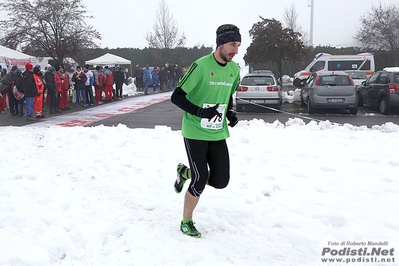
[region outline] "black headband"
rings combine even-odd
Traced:
[[[217,46],[219,46],[229,42],[234,42],[236,41],[241,42],[241,36],[238,30],[229,30],[223,32],[218,35],[216,40]]]

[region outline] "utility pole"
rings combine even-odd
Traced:
[[[308,0],[308,7],[312,8],[311,9],[310,20],[310,46],[313,47],[313,28],[314,12],[314,0]]]

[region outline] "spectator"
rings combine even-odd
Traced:
[[[151,78],[151,77],[149,69],[149,66],[148,63],[143,71],[144,87],[144,95],[148,95],[148,90],[149,82]]]
[[[158,86],[159,78],[159,68],[154,67],[154,69],[151,73],[152,83],[153,87],[153,91],[155,94]]]
[[[129,73],[127,68],[125,68],[124,73],[124,81],[125,85],[129,85]]]
[[[89,66],[87,63],[84,67],[84,74],[86,75],[87,79],[85,83],[85,93],[86,97],[87,105],[93,106],[94,105],[93,92],[94,76],[92,72],[92,71],[89,70]]]
[[[4,113],[5,107],[6,106],[5,103],[5,96],[3,96],[3,92],[5,95],[5,89],[3,84],[1,83],[2,79],[4,76],[3,70],[1,64],[0,67],[0,113]]]
[[[179,81],[181,73],[181,68],[179,71],[179,67],[178,64],[175,64],[173,69],[173,73],[174,75],[172,89],[175,89],[178,81]]]
[[[59,95],[59,109],[63,111],[69,110],[72,108],[68,107],[69,92],[70,86],[70,80],[69,76],[66,72],[64,66],[60,66],[59,70],[58,71],[58,75],[60,79],[61,83],[61,91]]]
[[[137,64],[135,69],[134,72],[135,84],[137,88],[137,90],[142,90],[143,88],[143,69]]]
[[[104,79],[105,97],[105,101],[108,102],[112,102],[112,92],[114,81],[113,75],[111,71],[109,70],[108,66],[105,66],[104,69],[104,73],[105,79]]]
[[[102,72],[102,67],[100,66],[96,66],[95,71],[93,71],[94,79],[95,96],[95,100],[96,104],[102,104],[101,98],[104,87],[104,76]]]
[[[167,70],[165,66],[165,65],[161,67],[159,75],[160,91],[165,91],[166,89],[168,79],[167,78]]]
[[[50,108],[49,113],[52,114],[59,112],[58,107],[57,87],[57,85],[55,79],[55,68],[51,66],[50,65],[45,73],[44,78],[46,84],[48,95],[50,99]]]
[[[168,84],[168,90],[172,90],[174,84],[174,80],[175,74],[174,67],[173,65],[169,65],[167,68]]]
[[[16,66],[13,66],[9,72],[4,75],[1,82],[2,83],[1,87],[3,87],[3,91],[2,93],[6,100],[8,100],[9,105],[9,109],[12,116],[16,116],[17,114],[17,108],[18,104],[12,92],[12,87],[14,80],[15,73],[14,73],[17,68]]]
[[[119,100],[121,100],[123,96],[122,89],[123,89],[123,85],[125,78],[124,73],[122,72],[120,67],[116,67],[114,75],[114,80],[116,92],[116,98]]]
[[[176,80],[175,84],[176,84],[178,83],[183,75],[183,72],[182,67],[176,64],[177,65],[176,74]],[[175,86],[176,89],[176,85]]]
[[[79,66],[76,67],[76,72],[74,73],[72,77],[72,81],[75,83],[74,88],[75,86],[76,96],[76,104],[75,102],[76,107],[79,107],[80,103],[80,96],[82,96],[83,100],[83,107],[86,107],[87,105],[86,94],[85,92],[86,88],[85,83],[87,80],[87,78],[85,74],[81,71],[81,67]]]
[[[33,68],[32,64],[28,63],[25,66],[25,71],[23,72],[24,82],[24,87],[26,106],[26,112],[27,120],[30,121],[34,120],[33,116],[34,106],[34,100],[37,95],[39,95],[37,89],[34,76],[33,73]]]
[[[56,85],[56,100],[57,98],[56,107],[56,112],[60,112],[62,111],[59,106],[60,102],[60,95],[62,91],[62,84],[59,73],[60,66],[56,65],[58,66],[54,67],[54,78]]]
[[[36,66],[33,69],[33,76],[35,81],[37,92],[37,93],[34,99],[34,114],[35,118],[43,118],[46,116],[42,114],[43,110],[43,96],[45,89],[45,87],[42,78],[42,73],[40,69],[40,67]]]
[[[14,82],[15,86],[18,91],[18,92],[23,94],[25,93],[22,72],[20,69],[16,69],[15,72]],[[24,115],[23,111],[23,107],[25,99],[25,97],[23,97],[19,99],[16,98],[17,102],[17,108],[16,113],[17,115],[22,117]]]

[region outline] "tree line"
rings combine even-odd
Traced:
[[[143,66],[147,65],[154,67],[162,66],[166,64],[177,64],[183,67],[188,67],[195,60],[202,56],[212,52],[212,47],[196,47],[190,48],[180,47],[172,49],[144,48],[145,49],[129,48],[123,48],[111,49],[107,48],[103,49],[98,48],[96,49],[84,49],[79,52],[76,60],[79,64],[83,65],[85,61],[98,57],[106,53],[110,53],[124,58],[130,60],[133,66],[138,65]]]

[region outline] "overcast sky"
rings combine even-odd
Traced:
[[[235,24],[240,28],[242,36],[242,45],[239,53],[234,60],[244,66],[243,57],[251,41],[248,32],[256,22],[260,21],[259,15],[265,18],[274,18],[282,22],[284,10],[289,8],[293,2],[298,13],[298,24],[305,31],[310,32],[310,18],[311,8],[307,6],[312,0],[240,0],[236,1],[228,0],[165,0],[181,34],[183,31],[186,36],[186,47],[192,47],[197,44],[215,47],[216,36],[215,32],[217,27],[222,24],[229,23]],[[87,20],[88,24],[94,27],[103,35],[99,43],[101,47],[116,48],[130,47],[143,49],[148,45],[145,39],[146,33],[152,31],[152,27],[156,21],[156,13],[162,0],[122,0],[105,2],[96,0],[82,0],[87,7],[88,14],[95,18]],[[314,22],[313,45],[352,46],[357,44],[353,37],[356,33],[360,17],[368,13],[373,5],[377,7],[381,1],[383,6],[391,4],[399,5],[397,0],[336,0],[332,1],[320,0],[314,0]]]
[[[311,8],[307,6],[312,0],[281,0],[277,1],[253,0],[240,0],[236,1],[228,0],[194,0],[166,0],[167,5],[177,25],[180,32],[184,32],[186,36],[186,47],[192,47],[197,44],[202,44],[215,47],[215,31],[218,26],[225,23],[235,24],[240,28],[242,36],[242,47],[235,59],[240,65],[245,63],[242,59],[251,40],[248,32],[254,24],[260,20],[259,16],[266,18],[274,18],[282,22],[284,11],[294,4],[298,13],[298,23],[304,31],[310,32],[310,18]],[[148,0],[142,1],[120,0],[106,4],[99,4],[99,0],[82,0],[86,5],[90,15],[95,16],[87,22],[96,28],[102,34],[101,47],[117,48],[122,47],[145,48],[147,44],[145,37],[146,33],[152,31],[152,27],[156,21],[156,13],[162,0]],[[332,1],[314,0],[314,22],[313,45],[352,46],[357,44],[353,37],[359,25],[359,18],[369,12],[372,6],[394,4],[398,2],[397,0],[336,0]]]

